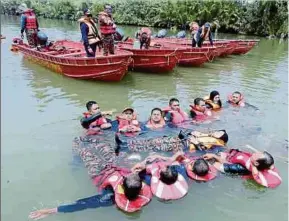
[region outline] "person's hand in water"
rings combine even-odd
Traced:
[[[46,217],[52,214],[58,213],[57,212],[57,208],[54,208],[50,209],[43,209],[34,211],[30,213],[29,218],[34,220],[38,220]]]

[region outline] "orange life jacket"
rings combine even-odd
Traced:
[[[25,11],[24,14],[26,17],[26,24],[25,28],[28,29],[37,29],[37,21],[36,16],[33,10],[31,9],[29,9]]]
[[[199,111],[196,107],[195,105],[190,105],[191,109],[191,111],[193,111],[196,115],[195,120],[200,121],[204,121],[208,119],[208,118],[212,116],[212,112],[208,109],[204,109],[206,110],[203,112]]]
[[[146,205],[150,202],[152,198],[152,194],[149,186],[144,183],[142,183],[142,188],[138,196],[135,200],[130,200],[125,196],[123,186],[123,176],[121,176],[119,172],[114,172],[112,175],[107,178],[101,186],[104,188],[109,185],[113,188],[115,196],[115,201],[117,206],[123,211],[131,213],[136,211],[141,210],[142,207]]]
[[[274,165],[271,169],[267,169],[260,171],[258,171],[258,174],[254,175],[252,173],[252,178],[259,184],[266,187],[273,188],[274,188],[280,185],[282,181],[282,179],[279,174],[278,170],[277,170]],[[247,152],[239,151],[232,149],[234,150],[231,150],[227,157],[227,161],[234,164],[239,164],[245,167],[250,171],[252,172],[252,163],[250,158],[252,154]]]

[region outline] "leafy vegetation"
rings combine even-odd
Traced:
[[[288,36],[288,2],[280,0],[272,1],[258,1],[250,2],[242,0],[222,0],[210,0],[206,1],[196,0],[161,0],[157,1],[137,0],[116,0],[112,3],[114,10],[114,18],[118,24],[122,24],[144,26],[151,26],[165,28],[172,28],[187,29],[190,21],[196,21],[201,25],[208,21],[210,22],[222,32],[251,34],[263,36]],[[81,16],[83,8],[90,8],[94,15],[96,15],[103,10],[104,1],[78,1],[74,2],[66,0],[24,0],[27,6],[33,8],[38,15],[47,18],[76,20]],[[2,0],[1,9],[1,13],[8,14],[17,14],[17,6],[24,2],[20,0]]]

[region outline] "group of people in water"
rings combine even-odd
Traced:
[[[188,114],[180,109],[179,99],[174,98],[170,99],[168,107],[152,109],[149,120],[143,124],[138,121],[136,111],[132,108],[125,108],[122,113],[116,116],[116,120],[109,120],[106,116],[113,115],[111,111],[101,111],[97,102],[89,101],[86,105],[87,111],[80,122],[86,131],[86,135],[75,139],[73,149],[79,155],[88,171],[94,185],[98,187],[98,195],[78,200],[74,203],[50,209],[43,209],[32,212],[29,217],[33,219],[43,218],[52,214],[73,212],[91,208],[105,207],[115,204],[121,210],[129,213],[139,211],[152,200],[153,196],[163,200],[176,200],[185,196],[189,191],[188,179],[198,182],[209,182],[217,177],[219,172],[227,174],[233,174],[242,176],[247,179],[252,179],[259,185],[269,188],[274,188],[280,185],[282,181],[278,171],[274,165],[274,158],[266,151],[256,151],[252,153],[226,147],[229,137],[226,130],[217,130],[206,133],[193,130],[183,129],[175,135],[139,139],[139,135],[143,130],[154,131],[160,131],[164,127],[172,125],[176,128],[182,128],[182,123],[186,121],[203,122],[214,115],[218,111],[224,107],[218,91],[212,91],[208,97],[195,99]],[[132,158],[132,152],[154,152],[143,160],[139,159],[130,168],[125,168],[115,162],[123,156],[128,160]],[[238,108],[246,107],[246,103],[242,94],[237,91],[228,96],[227,104],[232,105]],[[100,139],[103,130],[110,130],[115,131],[115,146]],[[163,156],[162,152],[172,152],[171,156]]]

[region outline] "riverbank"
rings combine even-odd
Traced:
[[[188,26],[191,21],[196,21],[201,25],[209,20],[213,25],[214,29],[218,28],[218,31],[225,33],[247,34],[266,37],[267,36],[274,36],[284,38],[288,37],[288,1],[254,1],[252,4],[247,1],[192,1],[182,0],[175,1],[167,0],[155,1],[133,0],[120,1],[116,0],[112,4],[114,12],[114,17],[117,24],[128,25],[147,26],[174,29],[188,29]],[[40,1],[34,1],[28,0],[24,2],[28,5],[27,6],[33,8],[38,16],[46,18],[73,20],[77,20],[82,14],[83,8],[90,8],[93,14],[96,15],[103,9],[103,1],[93,2],[79,2],[61,1],[57,0],[51,1],[44,0]],[[24,1],[17,0],[12,2],[7,0],[1,2],[1,13],[10,14],[17,14],[17,7]]]

